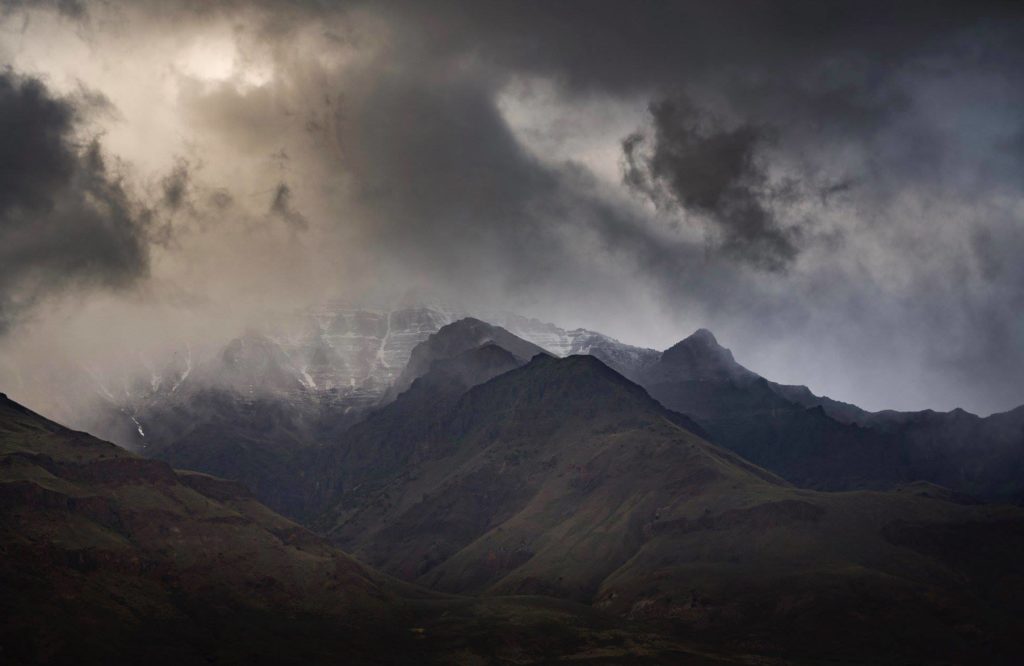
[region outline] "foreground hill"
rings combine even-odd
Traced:
[[[535,598],[476,600],[437,595],[391,580],[354,561],[318,537],[263,507],[242,486],[205,475],[174,470],[162,462],[141,459],[115,446],[43,419],[0,394],[0,621],[0,660],[5,664],[209,664],[416,664],[537,663],[563,658],[574,663],[723,663],[716,658],[696,656],[673,641],[632,628],[599,612],[569,603]]]
[[[319,460],[316,475],[325,481],[325,510],[316,523],[327,535],[361,559],[392,574],[442,591],[491,595],[540,594],[586,602],[613,613],[740,650],[794,658],[880,661],[996,659],[1012,647],[1010,638],[1020,627],[1022,569],[1013,554],[1024,548],[1024,514],[1018,508],[962,505],[947,490],[918,483],[894,492],[823,493],[800,489],[700,437],[700,425],[659,405],[645,391],[592,357],[536,357],[526,364],[420,410],[414,404],[437,393],[412,389]]]
[[[0,402],[0,499],[4,508],[0,534],[4,557],[0,574],[4,582],[2,642],[5,657],[35,661],[129,659],[134,655],[163,653],[163,662],[194,658],[204,652],[238,658],[272,654],[317,656],[302,646],[288,647],[283,638],[308,630],[323,635],[326,625],[351,626],[332,642],[333,648],[369,655],[380,638],[401,641],[402,630],[381,630],[383,617],[399,619],[401,610],[377,576],[302,528],[264,509],[242,486],[197,473],[175,471],[162,462],[141,459],[113,445],[46,421],[2,396]],[[312,615],[308,628],[297,617]],[[219,635],[235,637],[223,642]]]

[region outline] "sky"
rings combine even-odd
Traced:
[[[77,0],[4,2],[0,9],[0,391],[29,375],[60,388],[62,363],[97,368],[180,344],[219,345],[256,320],[337,297],[370,303],[429,298],[535,316],[567,328],[585,326],[637,345],[664,349],[702,326],[711,330],[742,364],[775,381],[798,384],[869,409],[966,409],[983,415],[1024,404],[1024,14],[1014,3],[874,2],[353,2]]]

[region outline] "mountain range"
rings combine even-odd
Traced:
[[[109,664],[113,663],[190,664],[427,664],[542,663],[553,653],[578,663],[734,663],[731,658],[709,656],[681,642],[579,604],[538,597],[472,598],[440,594],[395,580],[356,561],[311,532],[264,507],[240,484],[141,458],[114,445],[51,422],[0,394],[0,637],[0,653],[5,664]]]
[[[308,524],[362,560],[388,573],[440,591],[478,595],[543,595],[583,602],[621,617],[644,620],[666,632],[760,653],[815,659],[899,658],[960,659],[969,654],[999,654],[1000,634],[1015,622],[1016,606],[1005,593],[1017,584],[1019,569],[1011,556],[1023,534],[1020,509],[963,503],[954,493],[927,483],[913,483],[890,490],[832,493],[801,489],[701,437],[703,429],[689,418],[664,408],[642,389],[594,357],[537,355],[526,364],[507,355],[515,370],[478,373],[475,386],[449,381],[448,363],[441,361],[402,395],[315,456],[304,481],[319,499],[306,507]],[[454,358],[459,366],[493,367],[494,346],[488,345]],[[1002,618],[979,635],[970,619],[991,614]],[[971,534],[971,545],[959,543],[957,534]]]
[[[982,418],[962,412],[873,413],[765,379],[739,364],[708,330],[700,330],[663,352],[632,347],[601,335],[508,316],[511,328],[468,316],[441,324],[445,317],[420,311],[388,316],[374,356],[380,382],[363,382],[362,405],[342,400],[333,379],[339,357],[296,343],[253,330],[112,410],[137,428],[137,454],[48,421],[5,398],[0,399],[0,541],[6,617],[0,648],[28,664],[140,659],[166,646],[166,661],[281,662],[434,663],[1014,663],[1024,615],[1024,509],[1012,505],[1023,498],[1024,410]],[[297,363],[302,348],[325,363]]]
[[[709,331],[700,330],[662,352],[631,346],[592,331],[565,329],[507,313],[498,313],[495,343],[525,359],[541,350],[558,357],[589,354],[643,387],[664,406],[693,418],[713,441],[803,487],[826,490],[881,489],[922,479],[983,500],[1024,502],[1024,407],[983,418],[964,412],[871,412],[811,392],[807,387],[777,384],[740,365]],[[260,332],[252,331],[228,342],[216,356],[183,364],[178,356],[167,366],[178,371],[149,381],[156,389],[109,403],[85,427],[124,446],[170,462],[243,481],[274,506],[282,507],[270,494],[284,487],[279,472],[296,450],[335,441],[345,430],[407,389],[416,375],[425,372],[422,345],[449,344],[445,336],[431,343],[431,335],[459,320],[459,308],[412,306],[390,311],[362,309],[331,304]]]

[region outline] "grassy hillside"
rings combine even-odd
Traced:
[[[543,594],[590,603],[613,613],[744,650],[819,658],[965,659],[969,655],[1000,655],[1020,616],[1021,567],[1005,555],[1024,548],[1024,512],[1014,508],[957,504],[946,490],[918,483],[894,492],[821,493],[798,488],[695,435],[692,422],[661,407],[641,389],[591,357],[541,358],[469,390],[418,435],[413,423],[402,424],[404,460],[389,473],[372,467],[373,480],[355,474],[332,500],[320,523],[331,537],[369,563],[397,576],[452,593]],[[400,445],[385,436],[379,440],[364,436],[341,445],[349,460]],[[953,534],[970,534],[983,555],[950,557],[945,544]]]
[[[180,664],[353,664],[606,663],[724,663],[648,631],[636,631],[630,624],[573,603],[535,598],[475,600],[436,594],[390,579],[359,564],[308,531],[268,510],[237,484],[198,473],[177,471],[161,462],[142,459],[88,435],[64,429],[0,396],[0,655],[4,664],[100,664],[123,663]]]

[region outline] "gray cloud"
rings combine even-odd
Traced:
[[[83,142],[76,133],[78,114],[69,101],[52,96],[40,80],[19,76],[8,69],[0,74],[0,124],[4,129],[0,147],[0,333],[11,326],[29,307],[50,294],[81,284],[113,288],[126,287],[147,273],[148,264],[146,236],[147,212],[137,205],[108,166],[96,140]]]
[[[1005,408],[1024,401],[1017,383],[1024,367],[1020,305],[1024,287],[1015,259],[1024,252],[1020,233],[1020,117],[1024,86],[1021,14],[1009,4],[921,2],[778,3],[570,2],[235,3],[126,5],[140,30],[190,30],[226,17],[254,52],[269,59],[275,77],[258,86],[232,81],[183,81],[177,101],[183,121],[242,169],[265,165],[260,180],[199,185],[197,175],[164,181],[166,207],[213,193],[212,218],[255,197],[256,207],[288,223],[318,234],[348,283],[422,281],[453,297],[483,298],[602,329],[637,343],[666,345],[695,325],[709,325],[757,370],[872,406]],[[573,111],[596,99],[649,108],[648,128],[625,142],[625,185],[602,181],[543,142],[528,145],[500,104],[511,83],[524,80],[548,81],[568,112],[562,122],[599,143],[620,141]],[[661,206],[656,216],[623,196],[630,187]],[[659,338],[634,321],[658,321]],[[706,245],[693,236],[692,222],[709,234]],[[348,280],[375,271],[379,280]],[[302,40],[321,40],[303,51]],[[108,4],[85,5],[100,13]]]
[[[292,202],[292,193],[291,189],[287,184],[282,182],[275,189],[270,208],[270,213],[283,221],[296,231],[303,231],[308,229],[309,225],[308,221],[302,213],[295,209]]]
[[[183,208],[191,205],[190,196],[190,174],[188,164],[180,160],[172,170],[161,179],[162,199],[165,206],[174,213]]]
[[[762,127],[747,125],[731,129],[716,127],[714,121],[703,116],[687,99],[674,98],[652,103],[650,110],[654,125],[654,137],[632,134],[623,141],[625,160],[624,180],[629,187],[649,197],[658,206],[671,209],[679,207],[706,216],[717,233],[719,245],[726,251],[759,267],[769,270],[784,270],[797,254],[796,229],[786,229],[780,225],[770,208],[773,189],[765,172],[758,162],[760,146],[770,140],[770,131]]]

